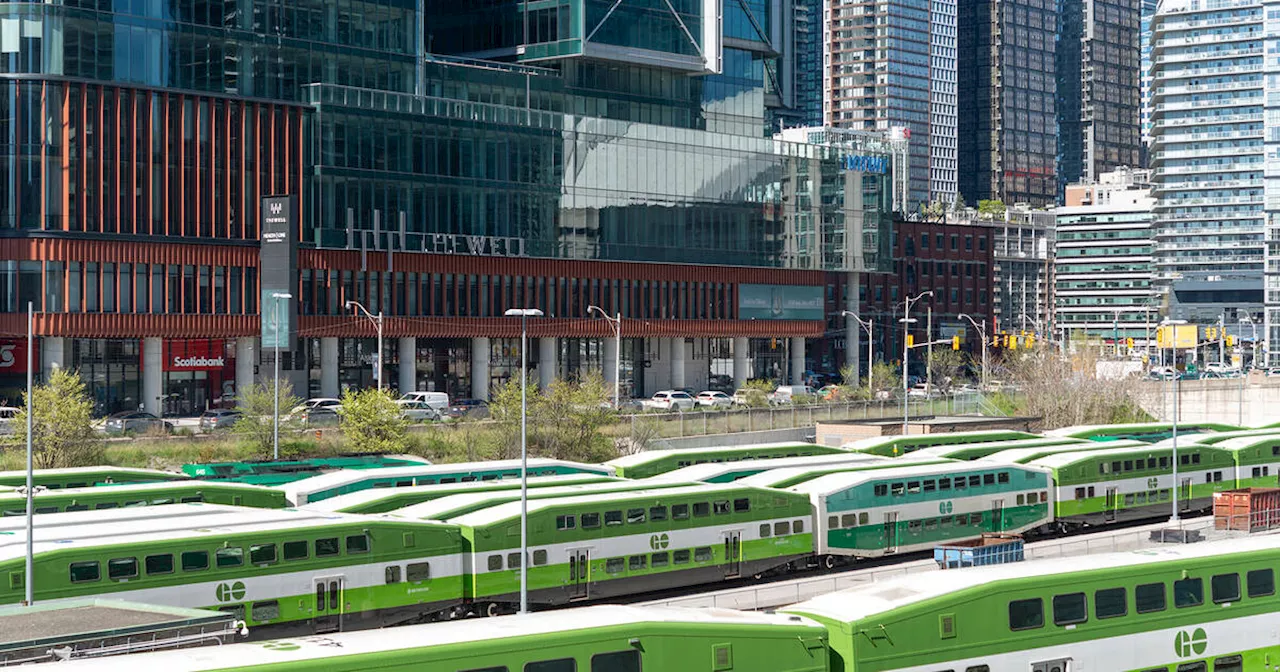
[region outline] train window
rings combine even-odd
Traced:
[[[694,558],[695,562],[706,562],[712,560],[712,551],[710,547],[699,547],[694,550]]]
[[[244,552],[242,547],[228,547],[215,550],[215,564],[217,568],[224,568],[237,567],[243,565],[244,559]]]
[[[535,550],[533,554],[533,566],[542,566],[547,564],[547,552],[544,548],[539,550]]]
[[[1222,471],[1214,471],[1213,474],[1213,482],[1221,482],[1223,478]]]
[[[689,504],[674,504],[671,508],[671,515],[674,520],[687,520],[689,517]]]
[[[942,478],[938,480],[938,490],[949,490],[951,487],[951,482],[949,478]]]
[[[384,583],[387,585],[392,585],[401,582],[401,568],[397,565],[391,565],[384,568]]]
[[[960,490],[966,488],[966,478],[963,476],[959,476],[954,478],[953,483],[954,489]]]
[[[923,492],[934,492],[936,488],[936,481],[932,480],[925,480],[923,483]]]
[[[525,664],[523,670],[525,672],[576,672],[576,661],[572,658],[561,659],[533,662]]]
[[[1040,493],[1033,492],[1028,494],[1028,504],[1036,504],[1042,501],[1047,501],[1047,495]]]
[[[646,520],[645,510],[642,508],[627,509],[626,522],[629,524],[643,524]]]
[[[921,491],[921,486],[919,481],[908,481],[906,490],[908,494],[919,494]]]
[[[1160,494],[1160,501],[1168,501],[1170,498],[1170,490],[1166,489],[1160,491],[1159,496]]]
[[[1179,608],[1193,607],[1203,604],[1204,599],[1202,578],[1188,578],[1175,581],[1173,587],[1175,606]]]
[[[735,513],[742,513],[750,511],[750,502],[749,498],[739,498],[733,500],[733,509]]]
[[[521,565],[521,555],[519,552],[507,553],[507,569],[518,569]]]
[[[793,533],[798,534],[803,533],[804,529],[804,520],[795,520],[792,525],[792,529]]]
[[[673,563],[677,565],[690,563],[691,554],[689,550],[677,550],[673,552]]]
[[[641,655],[639,651],[632,650],[598,654],[591,657],[591,672],[641,672]]]
[[[1239,601],[1241,595],[1239,577],[1238,573],[1229,573],[1231,574],[1214,575],[1211,579],[1210,585],[1211,589],[1211,596],[1214,603],[1226,603]]]
[[[1177,665],[1176,672],[1207,672],[1207,665],[1203,662],[1194,662]]]
[[[865,512],[859,513],[859,525],[867,525],[869,521],[869,514]]]
[[[628,569],[631,571],[645,570],[647,558],[643,555],[634,555],[629,557],[628,562]]]
[[[275,599],[270,601],[254,602],[251,611],[252,620],[259,622],[264,622],[274,620],[280,617],[279,603]]]
[[[937,529],[938,525],[937,519],[931,518],[924,521],[924,529],[927,531],[933,531]]]
[[[1250,598],[1274,595],[1275,589],[1273,570],[1269,569],[1249,571],[1246,576],[1247,592]]]
[[[98,561],[87,561],[85,562],[70,563],[70,579],[72,583],[81,583],[98,581],[100,578],[100,566]]]
[[[88,505],[72,504],[66,507],[65,511],[68,512],[79,511],[83,511],[88,510]]]
[[[1253,478],[1257,478],[1261,477],[1261,467],[1253,467],[1251,471],[1251,475]]]
[[[982,477],[982,485],[995,485],[995,474],[983,474]]]
[[[347,554],[360,554],[369,552],[369,537],[365,534],[347,536],[345,540],[346,550]]]
[[[839,516],[832,515],[828,517],[828,525],[829,529],[839,529],[840,525]]]
[[[651,555],[651,566],[655,568],[660,567],[666,567],[669,563],[669,556],[668,552],[658,552]]]
[[[759,536],[762,538],[766,538],[770,536],[770,526],[768,523],[764,523],[759,526]]]
[[[108,575],[111,580],[118,580],[136,578],[139,574],[138,563],[135,557],[110,559],[108,562]]]
[[[653,522],[665,521],[667,518],[667,508],[664,506],[649,507],[649,519]]]
[[[502,557],[498,553],[493,555],[488,555],[487,562],[488,571],[498,571],[502,569]]]
[[[977,475],[972,476],[968,477],[968,485],[971,487],[977,487],[981,486],[982,482],[982,477]]]
[[[1145,492],[1139,492],[1134,494],[1135,503],[1140,505],[1146,503],[1147,496]]]
[[[611,558],[606,561],[605,572],[611,574],[617,574],[624,571],[626,561],[622,558]]]
[[[1242,656],[1238,655],[1214,659],[1213,664],[1213,668],[1214,672],[1243,672],[1243,661]]]
[[[984,519],[984,512],[975,512],[970,515],[970,524],[973,526],[982,526]]]
[[[1190,456],[1186,454],[1179,455],[1179,461],[1181,465],[1188,465],[1190,462]]]
[[[573,530],[576,526],[576,517],[573,515],[561,515],[556,517],[556,530]]]
[[[693,515],[696,517],[702,517],[710,515],[710,504],[706,502],[698,502],[693,504]]]
[[[1040,598],[1027,599],[1011,601],[1008,606],[1009,626],[1011,630],[1016,631],[1040,628],[1044,623],[1043,604]]]
[[[339,543],[337,538],[324,538],[315,540],[315,556],[320,557],[338,555],[340,551]]]
[[[285,561],[292,561],[308,558],[308,545],[306,541],[291,541],[283,543],[283,557]]]
[[[917,520],[913,520],[908,522],[908,532],[912,535],[919,535],[921,526],[921,521]]]
[[[1096,618],[1103,619],[1124,616],[1127,612],[1126,590],[1121,588],[1099,590],[1094,593],[1095,613]]]
[[[785,521],[784,521],[774,523],[774,532],[775,536],[790,535],[790,523]]]
[[[713,505],[715,514],[719,515],[728,514],[730,510],[730,502],[727,500],[715,501]]]
[[[1159,467],[1162,469],[1168,468],[1170,460],[1167,456],[1163,456],[1158,458]]]
[[[117,508],[118,504],[114,502],[103,502],[95,505],[95,510],[100,510]]]
[[[1010,482],[1010,476],[1008,472],[1001,472],[997,474],[997,482],[1002,484],[1006,484]]]
[[[1026,503],[1025,500],[1025,495],[1019,493],[1016,498],[1016,503],[1018,506],[1022,506]]]
[[[906,487],[904,483],[894,483],[890,485],[891,494],[894,496],[900,496],[905,493]]]
[[[128,507],[146,506],[147,502],[144,500],[131,500],[125,502],[123,506]]]
[[[162,498],[158,499],[151,500],[151,505],[165,505],[174,503],[174,500],[171,498]]]
[[[961,526],[967,526],[969,523],[969,518],[967,514],[962,514],[954,517],[954,525],[958,527]]]
[[[623,524],[623,518],[622,511],[618,510],[606,511],[604,515],[605,526],[617,526]]]
[[[878,497],[882,497],[888,494],[888,484],[876,484],[873,489],[874,496]]]
[[[855,526],[857,523],[857,514],[843,514],[841,523],[842,521],[841,527],[849,528]]]
[[[209,554],[205,551],[188,551],[181,554],[181,565],[183,571],[201,571],[209,568]]]
[[[1152,457],[1147,459],[1147,469],[1157,469],[1157,462],[1156,458]]]
[[[1191,464],[1195,465],[1201,463],[1201,456],[1198,452],[1191,455]]]
[[[1124,495],[1124,506],[1132,506],[1135,502],[1135,495],[1131,493]]]
[[[1074,593],[1065,595],[1058,595],[1053,598],[1054,624],[1061,626],[1080,623],[1087,621],[1087,601],[1084,593]]]
[[[990,672],[989,666],[983,665],[979,665],[977,666],[971,666],[966,668],[964,672]]]
[[[1126,460],[1123,464],[1123,471],[1132,471],[1134,467],[1134,464],[1132,460]]]
[[[1142,614],[1162,611],[1166,609],[1166,595],[1165,584],[1161,583],[1139,584],[1135,589],[1135,604],[1137,613]]]
[[[263,544],[261,545],[254,545],[250,547],[250,563],[255,565],[272,564],[277,561],[277,550],[275,544]]]
[[[1114,461],[1110,463],[1110,473],[1118,473],[1121,471],[1122,463],[1121,461]]]
[[[144,564],[147,575],[169,574],[174,572],[174,560],[171,554],[145,556]]]
[[[1092,498],[1096,496],[1095,493],[1095,489],[1093,486],[1089,486],[1087,494],[1089,498]]]
[[[200,503],[204,501],[203,495],[193,495],[195,496],[185,497],[180,499],[180,503]]]
[[[600,514],[596,513],[583,513],[581,516],[581,524],[584,529],[595,529],[600,527]]]

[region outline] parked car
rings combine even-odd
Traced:
[[[210,432],[218,430],[230,429],[242,416],[242,412],[226,409],[212,409],[202,414],[199,420],[199,427],[202,432]]]
[[[653,397],[645,402],[645,407],[649,409],[666,410],[676,410],[681,411],[692,410],[696,404],[695,400],[686,392],[674,390],[658,391]]]
[[[0,435],[9,434],[14,431],[13,422],[18,415],[21,409],[14,407],[0,406]]]
[[[448,395],[443,392],[434,392],[419,391],[403,394],[399,401],[404,402],[422,402],[427,404],[436,410],[441,411],[448,408],[450,404]]]
[[[104,430],[107,434],[116,435],[121,435],[129,433],[143,433],[157,431],[171,432],[174,427],[172,423],[165,421],[150,413],[139,411],[131,411],[117,413],[107,417],[104,426]]]
[[[333,398],[311,398],[306,400],[291,410],[289,414],[296,414],[313,408],[324,407],[335,408],[341,406],[341,400]]]
[[[293,416],[307,428],[316,428],[337,427],[341,420],[339,413],[341,406],[317,406],[303,410]]]
[[[928,398],[928,389],[926,384],[922,383],[917,383],[910,388],[907,393],[909,398]]]
[[[807,385],[785,385],[777,387],[769,396],[770,402],[776,404],[791,404],[795,396],[816,396],[816,391],[811,387]]]
[[[1172,367],[1153,367],[1148,373],[1147,378],[1154,380],[1172,380],[1177,374],[1176,370]]]
[[[447,416],[455,419],[465,417],[482,419],[489,417],[489,409],[488,402],[478,399],[460,399],[454,401],[448,408],[446,412]]]
[[[1280,377],[1280,368],[1271,368],[1266,370],[1265,375],[1267,377]]]
[[[695,400],[699,406],[717,408],[727,408],[733,404],[733,399],[728,395],[723,392],[717,391],[703,391],[696,396]]]
[[[1221,362],[1212,362],[1205,365],[1203,371],[1206,373],[1211,373],[1223,375],[1234,374],[1239,373],[1239,369],[1229,364]]]
[[[429,403],[425,401],[400,399],[397,403],[400,407],[402,415],[411,422],[433,422],[442,420],[440,412],[433,406]]]

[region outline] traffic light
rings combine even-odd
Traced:
[[[1012,350],[1016,350],[1018,347],[1018,337],[1015,333],[1015,335],[1010,335],[1009,340],[1009,348]]]
[[[908,348],[914,347],[914,337],[911,333],[906,336],[906,343]]]
[[[953,350],[960,350],[960,339],[958,335],[953,336],[951,345]]]
[[[1228,347],[1233,347],[1235,342],[1235,337],[1232,335],[1227,335],[1225,341],[1225,345]]]
[[[1024,340],[1024,347],[1030,349],[1034,344],[1035,339],[1034,334],[1027,334]]]
[[[1126,345],[1129,349],[1133,349],[1135,344],[1134,339],[1135,338],[1129,337],[1126,340]]]
[[[1206,333],[1206,340],[1217,340],[1218,336],[1218,331],[1216,327],[1206,327],[1205,331]]]

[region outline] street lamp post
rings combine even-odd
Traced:
[[[908,297],[904,303],[904,316],[901,320],[904,325],[903,358],[902,362],[903,400],[903,417],[902,434],[905,438],[908,433],[909,412],[908,397],[909,388],[908,377],[909,345],[908,347],[909,326],[914,321],[909,315],[912,304],[927,296],[933,297],[933,290],[927,290],[913,297]]]
[[[33,565],[34,555],[33,537],[34,507],[33,446],[32,434],[33,430],[33,364],[32,360],[33,344],[33,327],[34,313],[33,302],[28,301],[28,306],[26,363],[27,369],[26,386],[26,534],[25,573],[24,572],[25,597],[24,604],[32,606],[34,599],[34,580]]]
[[[844,317],[852,317],[862,328],[866,330],[868,337],[868,351],[867,355],[868,367],[868,390],[874,399],[873,376],[872,377],[873,368],[873,323],[872,319],[863,320],[855,312],[844,310],[840,313]]]
[[[521,485],[520,580],[520,613],[528,613],[527,565],[529,560],[527,550],[527,503],[527,384],[527,317],[541,317],[545,314],[540,309],[521,309],[513,308],[505,311],[504,315],[508,317],[520,316],[521,320],[521,429],[520,433],[521,453]]]
[[[970,316],[966,314],[960,314],[959,317],[968,320],[979,332],[982,342],[982,361],[981,384],[984,394],[987,389],[988,354],[989,346],[986,329],[984,323],[980,323]]]
[[[620,336],[621,328],[621,317],[620,312],[613,316],[608,315],[603,309],[597,306],[591,305],[588,308],[588,314],[596,312],[610,324],[614,332],[615,339],[614,384],[614,402],[615,408],[620,408],[620,362],[622,357]]]
[[[274,324],[273,334],[274,342],[274,367],[273,424],[273,456],[274,460],[279,460],[279,404],[280,390],[279,375],[280,367],[279,363],[281,347],[279,330],[281,325],[280,316],[280,305],[282,301],[286,301],[292,298],[292,294],[275,292],[271,294],[273,300]]]
[[[353,300],[348,300],[345,305],[349,309],[353,309],[362,314],[373,324],[376,330],[377,338],[377,363],[375,371],[376,376],[377,388],[381,391],[383,387],[383,327],[384,323],[383,314],[381,310],[376,316],[370,313],[365,306],[358,302]]]
[[[1172,505],[1171,522],[1179,522],[1178,501],[1178,456],[1177,445],[1178,435],[1180,378],[1176,366],[1176,328],[1170,342],[1174,345],[1173,360],[1173,374],[1172,378],[1173,396],[1173,411],[1171,441],[1172,447],[1172,491],[1171,495]],[[1160,326],[1173,327],[1188,324],[1185,320],[1164,319]]]

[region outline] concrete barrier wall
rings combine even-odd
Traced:
[[[1239,379],[1180,381],[1178,398],[1179,422],[1214,422],[1245,425],[1251,427],[1280,422],[1280,378],[1266,378],[1255,375],[1243,380]],[[1173,421],[1173,383],[1152,381],[1142,383],[1139,400],[1144,410],[1162,421]]]
[[[666,439],[655,441],[652,449],[682,449],[730,446],[793,441],[800,442],[808,441],[815,431],[814,427],[795,428],[722,434]]]

